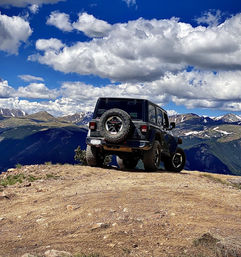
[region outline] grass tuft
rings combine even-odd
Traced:
[[[19,169],[23,166],[19,163],[18,163],[14,166],[18,169]]]
[[[25,175],[21,173],[22,174],[10,175],[9,175],[5,178],[0,180],[0,185],[4,187],[5,187],[16,184],[16,183],[20,183],[20,184],[24,182],[26,179],[28,182],[32,182],[37,180],[41,178],[38,178],[31,175],[27,176],[25,176]]]
[[[203,174],[199,176],[204,177],[205,177],[212,181],[216,183],[220,183],[224,185],[229,185],[229,183],[219,178],[213,176],[209,174]]]
[[[21,183],[25,180],[26,176],[25,178],[24,174],[18,174],[16,175],[10,175],[6,177],[8,178],[2,179],[0,181],[0,185],[4,186],[5,187],[9,185],[13,185],[17,183]]]
[[[49,173],[47,174],[46,175],[46,179],[57,179],[61,176],[57,176]]]
[[[199,176],[204,177],[205,177],[212,181],[216,183],[220,183],[227,186],[231,186],[238,189],[241,189],[241,185],[240,184],[236,184],[231,182],[228,182],[219,178],[213,176],[209,174],[203,174]]]
[[[49,162],[45,162],[45,165],[49,165],[48,166],[52,165],[52,162],[50,160]]]

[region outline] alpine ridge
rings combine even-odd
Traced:
[[[87,125],[92,117],[93,112],[81,112],[74,114],[61,117],[56,117],[44,111],[28,115],[20,110],[1,109],[3,114],[0,117],[0,149],[1,153],[0,162],[0,171],[13,167],[18,163],[23,164],[39,164],[50,161],[54,163],[74,163],[74,151],[79,144],[83,150],[86,147],[85,140],[87,133]],[[187,156],[187,160],[185,169],[190,170],[196,170],[217,173],[241,175],[241,117],[232,113],[219,117],[215,117],[201,116],[191,113],[170,116],[170,121],[176,122],[176,128],[170,132],[183,139],[183,147]]]

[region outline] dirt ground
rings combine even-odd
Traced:
[[[225,183],[233,176],[218,175],[184,171],[178,174],[162,171],[150,173],[136,170],[128,171],[123,171],[113,168],[108,169],[96,168],[74,165],[33,165],[19,168],[7,174],[0,174],[0,180],[10,174],[24,174],[39,179],[32,182],[25,181],[14,185],[0,188],[0,257],[7,257],[21,256],[26,253],[43,256],[47,250],[52,249],[70,252],[74,255],[83,253],[89,256],[94,253],[98,256],[123,256],[160,257],[164,256],[183,257],[196,256],[200,257],[225,256],[232,256],[230,252],[241,249],[241,190]]]

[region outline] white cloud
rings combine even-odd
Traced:
[[[93,108],[85,105],[84,103],[78,103],[74,101],[71,99],[66,98],[62,98],[52,101],[53,100],[37,102],[39,101],[32,101],[19,99],[18,97],[11,97],[13,98],[3,99],[0,98],[0,106],[3,108],[15,109],[19,109],[24,111],[29,114],[41,111],[46,111],[50,113],[55,116],[61,116],[69,114],[71,114],[82,111],[93,111]]]
[[[184,71],[176,74],[168,73],[161,79],[157,81],[152,82],[152,86],[155,90],[156,94],[160,94],[163,92],[181,99],[181,98],[190,99],[203,99],[211,101],[241,101],[241,89],[240,85],[241,77],[241,71],[231,71],[214,73],[212,72],[204,72],[194,71],[190,72]]]
[[[85,13],[79,13],[79,17],[77,21],[72,23],[70,22],[70,18],[68,14],[59,12],[60,11],[53,11],[50,15],[47,20],[47,25],[52,25],[63,31],[67,31],[69,32],[75,29],[75,30],[83,32],[85,35],[91,38],[100,38],[104,37],[108,35],[112,28],[112,26],[106,22],[102,20],[97,19],[92,15]]]
[[[80,13],[79,16],[78,21],[73,23],[73,27],[78,30],[83,32],[83,33],[89,37],[94,37],[92,38],[99,37],[103,37],[107,36],[111,29],[111,25],[106,22],[102,20],[97,19],[92,15],[90,15],[86,13]]]
[[[32,83],[25,87],[19,87],[15,95],[18,97],[30,98],[37,99],[56,99],[58,96],[58,91],[55,89],[51,90],[46,87],[45,84],[41,83]]]
[[[18,77],[27,82],[34,81],[43,81],[45,80],[41,77],[37,77],[32,75],[28,75],[26,74],[24,75],[19,75]]]
[[[171,101],[175,102],[178,105],[183,105],[190,109],[195,108],[212,108],[229,111],[237,111],[241,112],[241,89],[240,85],[241,77],[241,71],[233,71],[213,73],[211,72],[202,72],[194,70],[189,72],[182,71],[175,74],[167,73],[160,79],[155,81],[142,83],[133,83],[111,84],[100,87],[97,87],[79,82],[64,82],[60,89],[50,89],[41,83],[32,83],[25,87],[20,87],[15,90],[8,85],[7,81],[2,81],[2,86],[0,86],[0,95],[5,98],[0,99],[0,106],[7,108],[18,108],[30,113],[42,110],[45,110],[57,116],[70,114],[82,111],[93,111],[96,101],[98,97],[128,97],[148,99],[162,106]],[[32,101],[33,98],[40,99],[45,99],[45,101]],[[175,114],[175,110],[170,110],[168,115]]]
[[[204,14],[202,16],[197,18],[196,21],[199,24],[205,24],[211,26],[216,26],[221,23],[220,22],[222,17],[221,11],[219,10],[210,10],[206,12],[204,12]]]
[[[64,82],[61,89],[61,95],[66,98],[70,98],[78,102],[85,103],[85,105],[90,107],[94,105],[98,97],[110,97],[114,96],[119,97],[125,97],[144,98],[149,99],[158,104],[162,105],[171,100],[178,105],[183,105],[189,108],[194,108],[198,107],[205,108],[214,108],[226,110],[241,111],[239,103],[241,102],[241,86],[240,88],[241,75],[241,71],[227,72],[222,72],[215,74],[211,72],[204,72],[194,71],[188,72],[184,71],[176,74],[168,73],[160,79],[152,82],[148,82],[141,84],[134,84],[126,83],[118,85],[107,85],[103,87],[96,87],[78,82]]]
[[[121,0],[127,3],[126,4],[128,5],[129,8],[131,5],[136,5],[136,0]]]
[[[33,99],[56,99],[60,94],[59,90],[55,89],[51,89],[47,88],[45,84],[41,83],[31,83],[27,86],[23,87],[24,86],[21,86],[16,89],[15,89],[7,83],[9,82],[5,80],[0,80],[0,99],[3,98],[20,98],[18,97]]]
[[[6,80],[2,80],[1,78],[0,83],[0,99],[3,98],[8,98],[12,96],[14,92],[14,89],[10,86],[9,86],[7,81]]]
[[[2,15],[0,11],[0,50],[7,52],[11,54],[16,54],[18,53],[18,49],[20,46],[22,42],[26,42],[32,33],[29,23],[22,18],[17,16],[14,16],[10,17],[6,15]]]
[[[138,82],[153,81],[159,79],[167,72],[175,73],[184,69],[188,66],[192,66],[198,69],[209,69],[218,71],[225,70],[241,70],[241,50],[240,46],[241,42],[241,14],[238,14],[218,26],[206,27],[199,26],[194,28],[189,24],[180,22],[176,19],[164,20],[150,20],[140,19],[126,23],[122,23],[111,25],[109,32],[105,31],[105,37],[101,38],[95,38],[88,42],[77,42],[69,46],[64,45],[58,40],[59,47],[57,52],[47,48],[40,47],[42,41],[38,40],[36,44],[37,49],[43,51],[43,55],[37,55],[33,58],[43,64],[47,64],[56,70],[68,73],[74,72],[83,75],[88,75],[92,74],[115,81],[126,82]],[[45,45],[49,42],[53,46],[53,41],[58,39],[51,39],[49,41],[44,39]],[[88,30],[83,29],[86,34]]]
[[[47,20],[47,24],[50,25],[56,26],[58,28],[63,31],[71,31],[73,29],[71,24],[70,22],[69,15],[64,13],[61,13],[57,11],[53,11],[55,12],[51,12],[50,16]]]
[[[52,51],[57,54],[58,54],[58,51],[62,49],[65,46],[60,40],[53,38],[46,40],[45,39],[41,39],[36,42],[36,48],[43,51],[49,52],[51,53]]]
[[[1,0],[0,2],[0,6],[4,6],[3,7],[7,6],[24,7],[28,6],[29,5],[37,5],[48,4],[52,4],[62,1],[66,1],[64,0]]]
[[[173,110],[167,110],[168,115],[170,116],[177,115],[179,113],[177,111]]]
[[[29,6],[29,10],[34,14],[38,13],[39,9],[39,5],[37,4],[31,4],[33,5]]]

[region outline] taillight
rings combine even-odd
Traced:
[[[141,125],[140,129],[142,133],[147,133],[148,130],[148,126],[146,125]]]
[[[95,130],[96,128],[96,122],[89,122],[89,129],[91,130]]]

